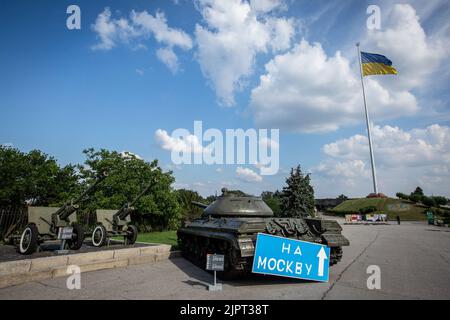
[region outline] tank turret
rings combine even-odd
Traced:
[[[261,198],[250,196],[238,196],[229,192],[226,188],[222,188],[222,195],[215,200],[212,204],[206,207],[203,213],[204,216],[221,217],[273,217],[273,212],[267,204]]]

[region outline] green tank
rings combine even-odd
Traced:
[[[219,274],[222,278],[230,279],[251,273],[257,234],[263,233],[327,245],[331,250],[330,265],[334,265],[341,260],[343,252],[342,247],[349,245],[349,241],[341,234],[342,228],[336,221],[314,218],[305,212],[301,212],[301,218],[275,218],[273,212],[261,198],[250,196],[237,196],[229,192],[224,188],[220,197],[208,206],[200,203],[194,203],[204,208],[202,216],[180,228],[177,233],[179,246],[182,252],[183,256],[204,270],[206,266],[206,255],[212,253],[225,255],[225,270]]]

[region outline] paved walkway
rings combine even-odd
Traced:
[[[65,278],[25,284],[0,290],[0,299],[450,299],[450,229],[429,226],[424,223],[405,223],[401,225],[360,226],[344,225],[344,235],[349,238],[352,246],[344,248],[344,258],[339,264],[331,268],[330,283],[317,283],[262,276],[255,276],[247,279],[225,283],[222,292],[210,292],[206,290],[207,283],[212,281],[212,276],[196,267],[182,258],[164,261],[156,264],[135,266],[122,269],[99,271],[82,274],[80,290],[67,290]],[[368,290],[366,284],[368,276],[366,270],[369,265],[378,265],[381,270],[381,290]]]

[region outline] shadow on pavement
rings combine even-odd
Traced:
[[[278,277],[274,276],[249,273],[251,274],[246,275],[234,280],[223,280],[218,277],[218,282],[228,285],[237,287],[246,286],[269,285],[292,284],[311,283],[312,281],[303,280],[284,277]],[[196,279],[195,280],[182,281],[193,286],[202,285],[207,288],[209,283],[213,282],[213,273],[200,269],[198,266],[183,258],[172,259],[172,263],[178,267],[183,272],[191,278]]]

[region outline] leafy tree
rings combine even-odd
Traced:
[[[443,196],[434,196],[430,197],[435,201],[435,204],[439,206],[446,205],[449,201],[450,200]]]
[[[409,196],[403,193],[399,192],[397,194],[396,192],[396,196],[400,199],[407,200],[409,200]]]
[[[87,208],[93,210],[97,208],[112,209],[119,209],[125,204],[134,200],[137,196],[151,181],[156,181],[151,188],[134,206],[138,215],[147,215],[145,220],[153,229],[170,229],[178,227],[181,216],[176,191],[172,189],[171,185],[175,180],[171,172],[163,173],[158,165],[158,161],[147,162],[130,153],[119,153],[115,151],[109,151],[104,149],[97,151],[91,148],[83,151],[86,156],[86,160],[84,166],[80,166],[80,171],[84,180],[84,184],[91,184],[100,173],[106,171],[109,175],[91,196]]]
[[[227,190],[228,194],[231,194],[236,196],[243,197],[247,196],[249,195],[240,190]]]
[[[290,175],[286,180],[287,186],[284,187],[281,194],[281,215],[288,217],[300,217],[304,215],[314,215],[314,190],[310,183],[310,174],[304,175],[299,164],[296,169],[292,168]]]
[[[196,205],[192,204],[193,201],[202,203],[206,203],[202,197],[195,191],[184,189],[177,190],[178,197],[178,201],[183,219],[190,221],[196,218],[201,216],[203,209]]]
[[[342,200],[344,201],[349,199],[346,195],[342,194],[340,195],[339,195],[337,199]]]
[[[424,193],[422,188],[418,186],[417,186],[414,192],[410,194],[413,195],[424,196]]]
[[[204,199],[204,203],[209,205],[210,204],[216,200],[217,198],[217,196],[215,195],[212,195],[208,196],[208,197]]]
[[[266,204],[271,208],[274,213],[275,216],[280,216],[281,212],[281,195],[279,191],[278,190],[274,192],[266,191],[262,192],[261,197]]]
[[[436,202],[433,197],[431,197],[423,196],[421,200],[423,204],[427,206],[432,207],[436,206]]]
[[[70,165],[61,168],[57,163],[55,159],[38,150],[33,150],[28,153],[24,153],[14,148],[0,146],[0,205],[20,205],[26,202],[36,205],[51,205],[63,202],[69,200],[79,189],[79,179],[74,166]]]
[[[423,197],[424,196],[420,196],[422,195],[412,193],[409,197],[409,201],[410,200],[417,203],[422,201]]]

